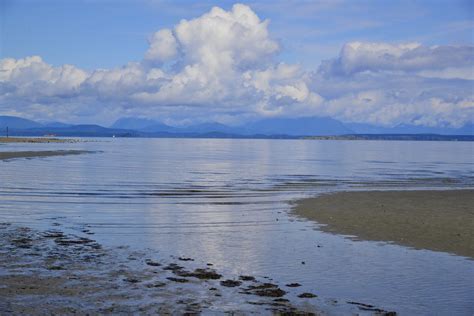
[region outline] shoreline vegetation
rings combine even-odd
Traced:
[[[42,314],[58,314],[63,315],[86,314],[198,314],[202,312],[240,314],[316,315],[328,308],[351,314],[362,312],[380,315],[393,316],[396,312],[386,311],[373,305],[351,301],[324,300],[315,294],[299,290],[299,283],[278,284],[270,278],[247,275],[223,276],[212,263],[199,265],[191,258],[183,257],[159,258],[156,252],[132,251],[126,247],[106,248],[90,238],[93,233],[84,226],[85,237],[64,233],[58,223],[53,230],[39,231],[6,223],[0,223],[0,308],[0,314],[34,314],[40,310]]]
[[[425,249],[446,252],[474,259],[474,201],[474,189],[458,190],[372,191],[339,192],[301,200],[296,203],[292,212],[299,217],[317,222],[320,230],[336,234],[355,236],[354,239],[389,242],[418,249]]]

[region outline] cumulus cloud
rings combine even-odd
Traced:
[[[250,7],[236,3],[229,12],[217,7],[194,19],[181,21],[172,28],[158,30],[149,39],[149,47],[144,53],[143,60],[129,63],[120,68],[85,71],[71,65],[53,66],[46,63],[38,56],[16,59],[0,59],[0,112],[21,114],[32,117],[107,122],[122,116],[146,116],[168,121],[211,120],[232,121],[269,116],[330,116],[344,121],[361,122],[389,125],[408,123],[433,126],[438,125],[459,126],[473,119],[473,82],[474,48],[470,46],[425,46],[419,43],[394,44],[353,42],[344,44],[338,57],[323,62],[317,71],[311,72],[299,66],[278,62],[279,45],[269,34],[269,20],[261,20]]]
[[[66,96],[76,93],[81,84],[84,82],[88,75],[86,72],[71,65],[65,65],[58,67],[53,67],[45,62],[38,56],[34,56],[16,60],[11,58],[0,59],[0,84],[12,86],[15,94],[26,97],[49,96],[61,95]]]
[[[145,59],[158,62],[165,62],[175,57],[178,51],[177,42],[171,30],[167,29],[163,29],[153,34],[149,42],[150,46],[145,55]]]
[[[321,66],[321,71],[336,75],[347,75],[367,71],[381,72],[379,71],[409,72],[432,71],[432,73],[449,68],[461,68],[468,69],[472,72],[474,65],[474,47],[470,46],[434,46],[430,47],[424,46],[419,43],[393,44],[385,43],[375,43],[351,42],[344,45],[338,58],[324,62]]]
[[[330,115],[345,121],[379,124],[390,126],[404,123],[428,126],[444,126],[459,127],[473,120],[474,114],[473,76],[474,59],[474,46],[443,46],[427,47],[417,43],[400,44],[352,42],[343,46],[338,57],[323,62],[317,72],[313,76],[313,85],[327,100],[324,110]]]

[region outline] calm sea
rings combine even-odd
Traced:
[[[0,146],[1,151],[19,150],[83,149],[97,152],[83,155],[0,161],[0,220],[44,229],[56,225],[79,234],[85,227],[95,233],[93,238],[109,246],[127,245],[134,249],[151,249],[156,257],[183,256],[194,258],[198,263],[212,262],[220,271],[270,277],[281,283],[298,282],[307,290],[329,299],[361,301],[406,314],[474,314],[474,261],[453,255],[372,242],[356,241],[318,231],[315,224],[295,218],[287,212],[296,199],[339,190],[383,189],[474,188],[474,143],[462,142],[334,141],[288,140],[158,139],[89,139],[85,142],[69,144],[9,144]]]

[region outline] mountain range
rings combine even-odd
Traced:
[[[128,117],[119,119],[109,127],[82,124],[76,125],[59,122],[39,122],[13,116],[0,116],[0,135],[5,133],[8,125],[10,135],[27,136],[41,136],[47,134],[54,134],[60,136],[73,136],[106,137],[114,136],[123,137],[213,137],[276,138],[292,138],[306,136],[326,136],[362,134],[366,135],[375,134],[428,134],[451,135],[474,135],[474,125],[470,123],[460,128],[449,128],[408,125],[400,125],[393,127],[384,127],[367,124],[353,123],[346,123],[327,117],[285,118],[271,118],[236,126],[229,126],[214,122],[203,123],[182,127],[170,126],[158,121],[144,118]]]

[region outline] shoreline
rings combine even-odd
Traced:
[[[320,224],[319,229],[325,232],[356,237],[352,239],[388,242],[417,249],[423,249],[446,252],[474,259],[474,197],[474,189],[464,189],[462,190],[424,190],[402,191],[362,191],[338,192],[305,199],[296,202],[291,212],[297,216]]]
[[[202,267],[191,258],[182,257],[172,260],[158,257],[156,252],[132,251],[126,247],[106,248],[90,238],[93,232],[85,229],[87,237],[67,234],[57,228],[44,231],[39,231],[6,223],[0,223],[0,298],[0,314],[34,314],[39,310],[46,314],[181,314],[218,313],[257,314],[272,315],[276,314],[309,315],[337,311],[347,314],[361,312],[392,316],[397,314],[368,304],[351,301],[326,301],[315,294],[301,291],[298,283],[282,285],[261,277],[246,275],[222,275],[211,262]]]
[[[79,140],[75,139],[64,139],[45,137],[15,137],[11,136],[13,137],[0,137],[0,143],[75,143],[80,142]]]
[[[9,159],[26,158],[49,157],[55,156],[78,155],[88,153],[93,153],[92,151],[78,150],[50,150],[48,151],[10,151],[4,152],[0,151],[0,161],[11,160]]]

